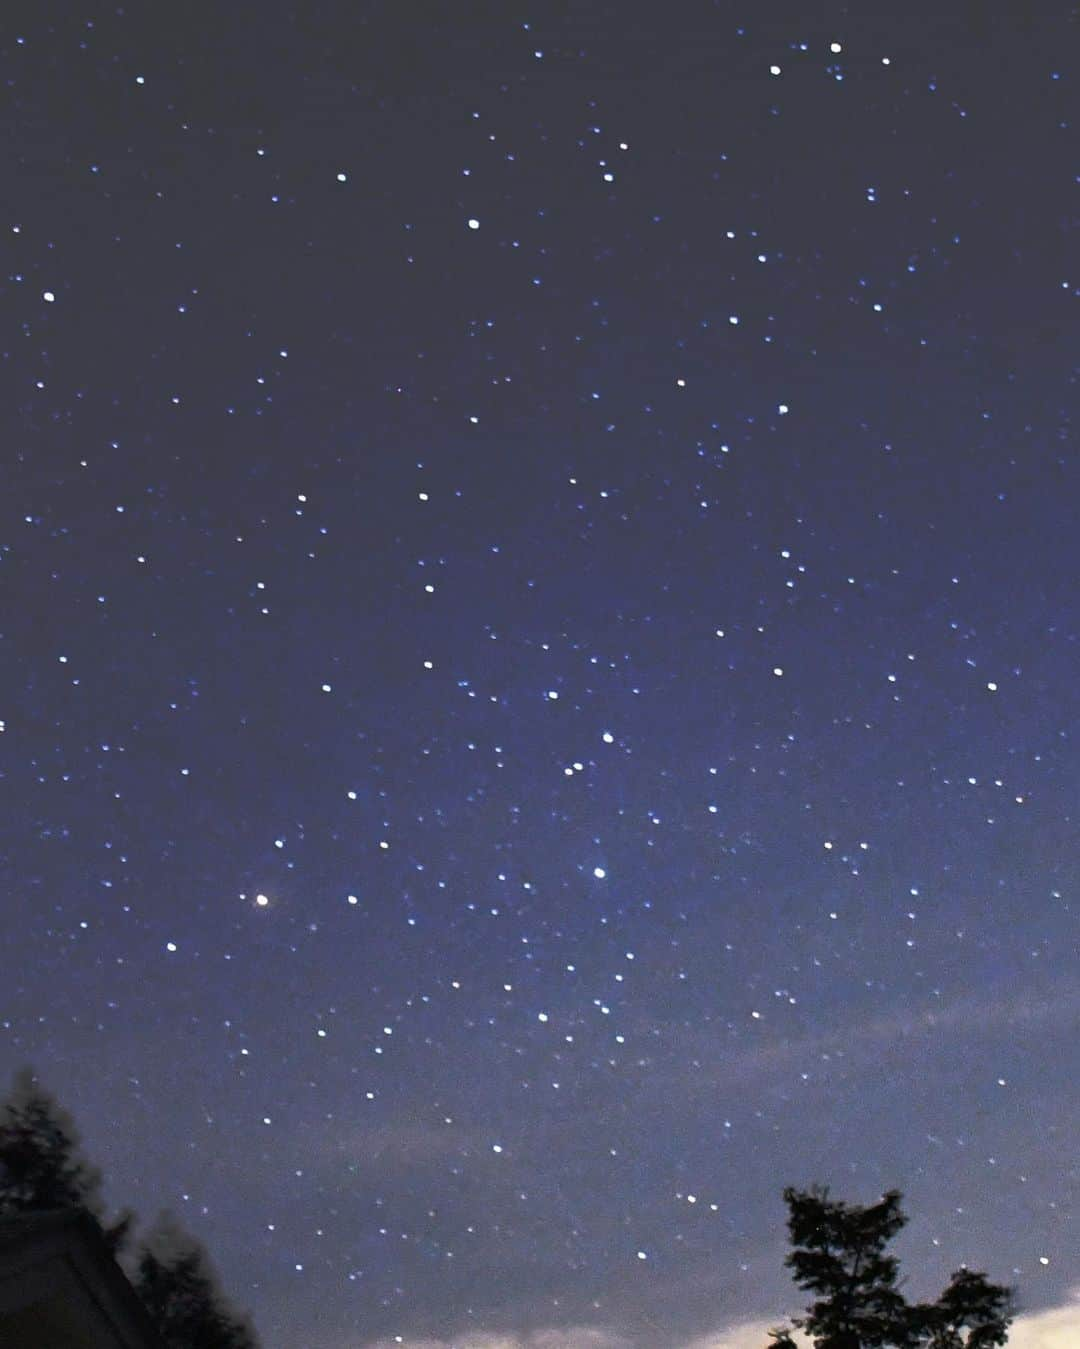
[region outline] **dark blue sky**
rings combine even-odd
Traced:
[[[117,1204],[173,1209],[211,1248],[232,1297],[252,1309],[267,1348],[362,1349],[376,1344],[647,1349],[760,1342],[725,1330],[799,1308],[784,1270],[783,1185],[822,1181],[853,1201],[901,1187],[913,1220],[899,1245],[914,1288],[930,1294],[962,1260],[1016,1286],[1024,1307],[1060,1321],[1080,1278],[1078,867],[1077,371],[1080,367],[1080,26],[1068,16],[825,12],[817,19],[768,5],[458,6],[358,3],[25,8],[0,41],[6,103],[0,531],[0,859],[4,913],[0,1070],[30,1061],[75,1114]]]

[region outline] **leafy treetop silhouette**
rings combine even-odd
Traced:
[[[906,1223],[899,1191],[890,1190],[874,1205],[858,1206],[831,1199],[827,1188],[816,1186],[804,1191],[789,1187],[784,1191],[792,1249],[785,1262],[798,1286],[815,1296],[803,1317],[771,1332],[772,1349],[797,1349],[792,1329],[802,1330],[818,1349],[988,1349],[1006,1344],[1013,1314],[1011,1289],[990,1283],[985,1275],[962,1268],[954,1272],[945,1291],[935,1303],[909,1304],[898,1287],[898,1260],[884,1249]]]

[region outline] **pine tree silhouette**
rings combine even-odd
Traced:
[[[70,1116],[43,1087],[29,1066],[17,1072],[12,1089],[0,1113],[0,1216],[37,1211],[74,1208],[88,1212],[100,1224],[111,1250],[118,1251],[126,1240],[132,1220],[128,1212],[112,1225],[104,1224],[100,1172],[81,1156],[79,1135]]]
[[[162,1214],[144,1243],[138,1260],[134,1284],[166,1349],[258,1349],[258,1341],[249,1321],[233,1313],[220,1290],[216,1276],[202,1247],[167,1214]]]

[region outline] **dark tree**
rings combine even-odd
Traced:
[[[913,1308],[913,1318],[922,1336],[919,1342],[929,1349],[989,1349],[1006,1344],[1012,1315],[1010,1290],[990,1283],[984,1274],[961,1268],[952,1274],[949,1284],[936,1303]]]
[[[816,1187],[805,1193],[789,1187],[783,1193],[789,1209],[788,1227],[793,1248],[786,1261],[798,1286],[816,1295],[805,1316],[794,1323],[809,1334],[819,1349],[879,1349],[884,1346],[916,1344],[913,1338],[897,1338],[896,1330],[903,1324],[906,1305],[897,1287],[898,1261],[884,1252],[887,1244],[904,1225],[899,1192],[891,1191],[872,1207],[851,1206],[829,1198],[828,1190]]]
[[[906,1223],[899,1191],[888,1191],[877,1204],[864,1207],[831,1200],[827,1188],[815,1187],[806,1192],[789,1187],[784,1191],[792,1249],[785,1262],[799,1287],[815,1295],[804,1317],[793,1319],[793,1326],[803,1331],[818,1349],[988,1349],[1005,1344],[1012,1315],[1010,1290],[990,1283],[984,1275],[962,1269],[953,1274],[950,1283],[936,1303],[909,1305],[898,1288],[898,1262],[885,1248]],[[796,1349],[788,1327],[772,1330],[772,1349]]]
[[[101,1173],[81,1156],[79,1135],[69,1115],[37,1080],[31,1068],[25,1068],[17,1072],[11,1092],[0,1113],[0,1216],[32,1211],[77,1208],[86,1211],[98,1221],[113,1252],[117,1251],[125,1240],[132,1221],[128,1213],[108,1227],[102,1222]]]
[[[258,1341],[249,1322],[233,1313],[220,1290],[217,1279],[201,1246],[167,1215],[162,1215],[141,1249],[134,1280],[135,1288],[144,1304],[166,1349],[258,1349]]]

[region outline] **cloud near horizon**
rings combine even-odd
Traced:
[[[635,1349],[637,1342],[600,1328],[588,1327],[537,1330],[521,1336],[478,1332],[447,1340],[392,1338],[370,1342],[358,1349]],[[1073,1289],[1070,1303],[1018,1316],[1010,1331],[1007,1349],[1075,1349],[1080,1343],[1080,1289]],[[767,1349],[769,1328],[778,1320],[740,1322],[688,1342],[680,1349]],[[809,1345],[809,1341],[802,1337],[799,1344]]]
[[[537,1330],[522,1336],[478,1332],[448,1340],[416,1339],[382,1339],[363,1346],[362,1349],[631,1349],[631,1341],[597,1328],[589,1327],[569,1327]]]

